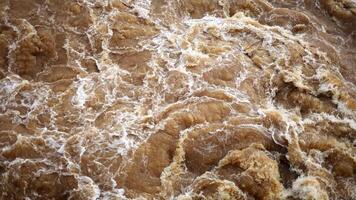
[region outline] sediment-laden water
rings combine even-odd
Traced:
[[[108,0],[0,0],[0,199],[6,200],[69,199],[73,200],[106,199],[169,199],[190,200],[197,199],[262,199],[269,200],[282,199],[349,200],[356,199],[356,142],[356,1],[351,0]]]

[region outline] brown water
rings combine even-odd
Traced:
[[[332,199],[356,200],[356,86],[356,0],[106,0],[0,0],[0,200],[44,199],[178,199],[182,200],[197,199],[313,199],[317,200]]]

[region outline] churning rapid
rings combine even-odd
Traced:
[[[32,200],[69,199],[73,200],[118,199],[175,199],[182,200],[205,199],[274,200],[278,199],[351,200],[356,197],[356,0],[0,0],[0,200]]]

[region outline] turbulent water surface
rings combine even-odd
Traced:
[[[0,200],[99,199],[177,199],[181,200],[202,199],[269,199],[351,200],[356,198],[356,0],[0,0]]]

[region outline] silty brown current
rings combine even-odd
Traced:
[[[98,199],[175,199],[182,200],[205,199],[280,199],[297,200],[356,199],[356,150],[355,146],[356,130],[356,0],[0,0],[0,200],[39,199],[70,199],[75,200]]]

